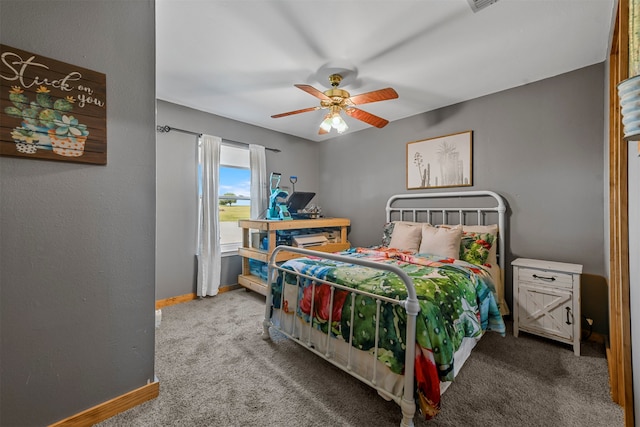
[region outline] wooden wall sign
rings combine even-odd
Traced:
[[[106,75],[100,73],[0,44],[0,155],[105,165],[107,161],[106,121]]]

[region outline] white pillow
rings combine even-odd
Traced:
[[[422,236],[419,253],[427,253],[447,258],[459,259],[460,247],[462,232],[462,226],[457,226],[449,228],[439,227],[434,227],[428,224],[424,224],[422,228]]]
[[[382,242],[382,246],[389,247],[395,224],[400,223],[405,223],[405,224],[421,226],[423,224],[418,222],[398,221],[393,221],[391,222],[387,222],[384,227],[383,231]]]
[[[420,246],[422,231],[422,224],[416,223],[396,222],[394,226],[391,238],[388,247],[408,251],[418,251]]]
[[[494,224],[490,225],[463,225],[463,231],[468,232],[487,233],[496,234],[497,236],[498,230],[498,226],[497,224]]]

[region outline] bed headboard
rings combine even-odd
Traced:
[[[392,195],[388,200],[386,206],[386,221],[400,221],[427,222],[433,225],[447,224],[454,225],[460,224],[467,225],[483,225],[498,224],[498,263],[503,275],[505,271],[505,250],[506,220],[505,222],[506,205],[503,198],[495,192],[483,190],[472,191],[429,193],[413,193]]]

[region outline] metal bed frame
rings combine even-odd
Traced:
[[[493,191],[483,190],[474,191],[431,193],[400,194],[391,196],[388,200],[385,208],[387,222],[394,220],[407,220],[407,214],[411,217],[410,221],[421,222],[428,222],[432,224],[455,224],[448,220],[458,218],[458,224],[471,225],[487,225],[487,216],[492,214],[498,219],[488,224],[498,224],[498,246],[497,250],[499,267],[504,280],[506,255],[505,257],[506,239],[506,205],[503,197]],[[434,199],[455,199],[457,198],[482,198],[486,200],[493,200],[495,205],[488,207],[400,207],[394,206],[398,201],[407,200]],[[434,221],[436,214],[441,215],[440,221]],[[474,224],[471,224],[471,216],[475,216]],[[423,218],[426,221],[418,221]]]
[[[290,329],[286,329],[282,318],[284,310],[279,310],[279,328],[271,320],[273,303],[272,298],[272,281],[277,271],[297,276],[296,285],[299,289],[301,279],[312,279],[312,294],[315,295],[315,284],[325,284],[331,286],[331,297],[329,311],[329,323],[332,322],[334,296],[336,289],[348,291],[351,297],[351,321],[353,325],[354,308],[356,294],[365,295],[375,300],[377,304],[375,342],[373,361],[377,360],[378,353],[379,323],[381,302],[385,302],[402,306],[407,313],[406,336],[406,343],[415,343],[416,319],[420,309],[412,280],[404,271],[394,265],[382,264],[364,259],[355,259],[337,254],[281,245],[275,248],[270,258],[268,270],[268,287],[263,325],[263,339],[270,339],[269,329],[273,328],[297,343],[373,388],[381,395],[399,404],[403,415],[400,427],[412,427],[416,408],[414,392],[415,345],[407,345],[405,356],[405,366],[402,395],[394,395],[376,383],[376,363],[373,364],[373,374],[370,379],[352,370],[353,327],[349,339],[349,347],[346,365],[336,359],[330,350],[331,334],[330,327],[327,333],[327,344],[324,352],[318,350],[311,340],[312,323],[308,323],[306,340],[303,331],[296,327],[296,322],[292,321]],[[459,224],[485,225],[486,216],[496,213],[499,230],[498,256],[501,274],[504,275],[504,261],[505,235],[505,203],[501,196],[491,191],[466,191],[460,192],[401,194],[391,196],[386,203],[386,222],[397,220],[443,224],[453,224],[450,220],[458,219]],[[407,299],[400,301],[358,290],[282,268],[276,263],[277,255],[282,251],[290,252],[305,256],[311,256],[338,261],[391,272],[397,275],[405,284],[407,291]],[[463,198],[492,198],[495,203],[489,207],[438,207],[410,206],[412,200],[455,199],[459,201]],[[284,279],[280,306],[284,306],[285,288]],[[311,312],[315,311],[313,295],[311,301]],[[296,304],[294,314],[298,309],[298,298]],[[408,202],[408,206],[398,206]],[[436,216],[440,216],[440,220],[436,221]],[[469,218],[475,216],[474,221]]]

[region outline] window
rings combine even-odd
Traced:
[[[234,251],[242,244],[242,230],[238,225],[238,219],[250,219],[251,187],[251,179],[250,158],[248,148],[233,146],[221,144],[218,192],[219,198],[219,220],[221,249],[222,253]]]

